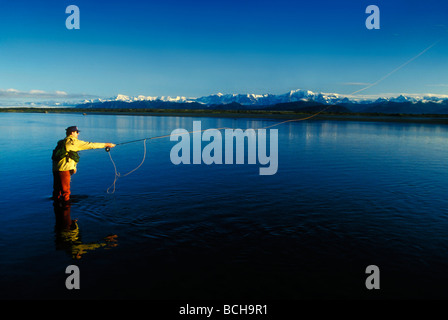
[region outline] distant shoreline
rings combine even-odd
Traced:
[[[291,120],[296,119],[306,118],[316,113],[314,112],[276,111],[254,110],[222,110],[160,109],[99,109],[67,108],[0,108],[0,113],[72,113],[86,115],[98,115],[102,114],[107,115],[158,116],[191,117],[211,117],[234,118],[252,118],[275,119]],[[448,124],[448,115],[436,114],[398,114],[376,113],[341,113],[323,112],[308,120],[349,121],[391,122],[399,122],[437,124]]]

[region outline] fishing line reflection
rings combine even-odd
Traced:
[[[99,242],[85,243],[81,240],[81,236],[77,220],[71,220],[71,204],[62,205],[57,200],[53,204],[55,216],[55,242],[56,250],[63,250],[74,259],[81,259],[83,255],[90,251],[92,251],[101,248],[109,249],[118,245],[117,240],[117,235],[110,235],[104,238]]]

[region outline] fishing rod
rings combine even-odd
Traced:
[[[148,139],[152,139],[150,138],[144,138],[146,139],[141,139],[130,141],[125,142],[116,144],[116,146],[121,145],[132,143],[133,143],[146,140]],[[105,150],[106,152],[110,152],[110,147],[106,147]]]
[[[180,134],[172,134],[159,136],[151,137],[140,139],[124,142],[116,144],[116,146],[121,145],[133,143],[143,141],[150,140],[159,139],[167,137],[185,134],[195,133],[202,132],[207,130],[209,129],[204,129],[204,130],[179,133]],[[105,150],[106,152],[110,152],[110,147],[106,147]],[[215,129],[217,130],[230,129],[226,127],[224,127],[222,128]]]
[[[116,144],[116,146],[121,145],[122,145],[138,142],[148,140],[160,138],[168,136],[169,135],[163,135],[165,136],[152,137],[146,138],[135,140],[124,142]],[[105,150],[106,152],[110,152],[110,147],[106,147]]]

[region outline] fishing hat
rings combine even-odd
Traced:
[[[78,130],[77,126],[72,126],[67,128],[66,129],[66,133],[69,134],[73,132],[80,132],[80,130]]]

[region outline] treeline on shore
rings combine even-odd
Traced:
[[[71,107],[67,108],[25,107],[7,107],[0,108],[0,112],[31,113],[72,113],[91,114],[98,113],[121,114],[145,114],[149,115],[166,114],[192,114],[239,115],[250,115],[261,116],[266,115],[268,116],[273,115],[286,116],[309,115],[319,112],[319,115],[326,116],[347,116],[354,117],[358,116],[369,117],[399,117],[448,118],[448,114],[417,114],[395,113],[377,113],[351,112],[331,111],[331,108],[325,111],[313,110],[259,110],[255,109],[241,110],[211,109],[168,109],[146,108],[87,108]]]

